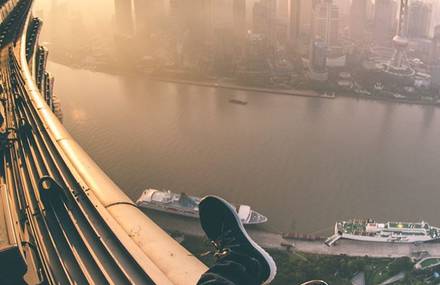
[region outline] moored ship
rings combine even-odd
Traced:
[[[338,222],[335,225],[335,234],[331,237],[327,239],[326,244],[331,245],[339,239],[346,239],[371,242],[384,242],[407,243],[419,243],[432,241],[440,239],[440,228],[431,226],[424,221],[415,223],[403,222],[392,222],[380,223],[370,219],[364,220],[354,220]]]
[[[199,218],[199,210],[198,206],[202,198],[187,195],[184,193],[177,194],[170,191],[166,191],[153,189],[146,189],[135,203],[140,207],[151,209],[173,214],[181,215],[186,217]],[[251,209],[251,207],[246,205],[234,205],[238,215],[243,224],[258,224],[265,223],[268,219],[263,215]]]

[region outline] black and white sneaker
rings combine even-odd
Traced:
[[[276,265],[272,257],[254,241],[249,236],[243,226],[233,206],[223,199],[216,196],[207,196],[200,201],[199,208],[199,212],[201,225],[208,238],[211,240],[216,249],[215,256],[220,258],[225,256],[232,255],[236,253],[248,256],[256,259],[260,265],[261,271],[259,278],[262,284],[268,284],[273,280],[276,274]]]

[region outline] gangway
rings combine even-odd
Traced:
[[[342,238],[342,236],[341,235],[336,233],[336,234],[333,235],[326,239],[324,243],[328,246],[330,247],[334,245],[338,240]]]

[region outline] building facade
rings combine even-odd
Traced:
[[[329,0],[323,0],[315,3],[313,15],[313,39],[320,39],[324,41],[328,47],[338,45],[339,41],[339,20],[340,22],[339,8]]]
[[[148,37],[150,34],[155,32],[160,25],[164,18],[165,14],[164,1],[162,0],[133,0],[134,8],[134,14],[135,32],[138,37]]]
[[[396,28],[397,3],[393,0],[375,0],[374,17],[374,22],[373,35],[376,43],[380,45],[392,43],[390,42],[395,34]]]
[[[277,0],[260,0],[254,4],[253,11],[253,17],[252,32],[263,35],[266,39],[273,43],[275,42],[276,38],[276,29],[277,23],[276,16]]]
[[[432,4],[419,1],[411,2],[409,9],[408,30],[408,36],[412,38],[425,38],[429,37],[431,25],[432,14],[433,10],[432,8]]]
[[[118,33],[124,35],[133,35],[134,31],[134,25],[132,9],[132,1],[130,0],[115,0],[115,25],[116,23]]]
[[[350,36],[352,40],[357,41],[362,41],[365,37],[366,30],[367,26],[367,8],[368,10],[367,2],[370,0],[352,0],[350,11]]]

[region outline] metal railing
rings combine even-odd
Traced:
[[[136,207],[129,197],[104,173],[69,134],[47,105],[35,84],[26,59],[26,34],[22,33],[20,45],[14,52],[19,60],[20,67],[29,106],[37,116],[40,123],[38,131],[45,132],[45,139],[49,139],[63,163],[94,205],[99,214],[133,259],[140,265],[156,284],[173,284],[180,285],[195,284],[206,268],[197,258],[193,256]],[[26,31],[30,20],[28,16],[24,31]]]

